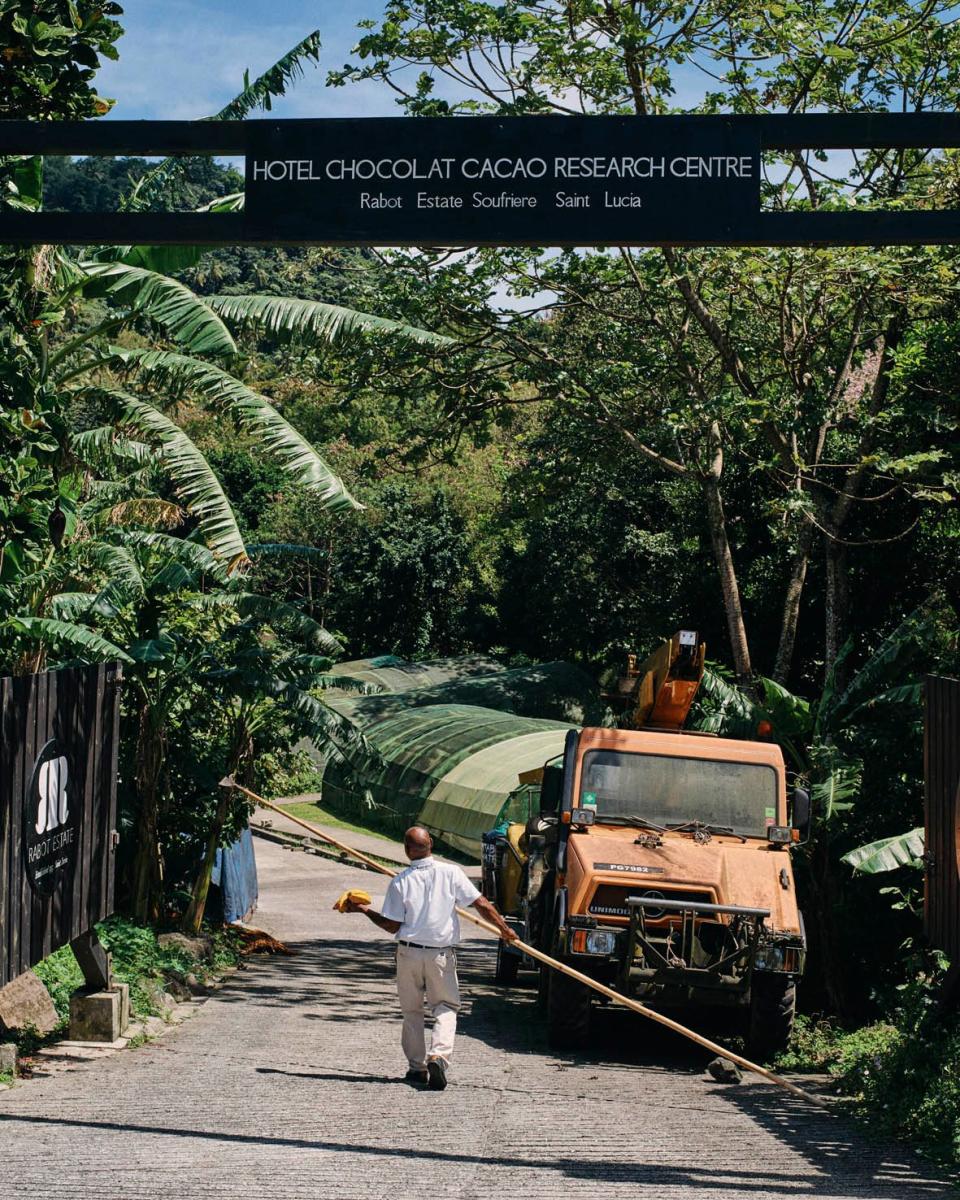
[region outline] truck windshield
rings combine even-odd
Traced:
[[[697,820],[712,826],[727,827],[739,834],[764,837],[768,826],[777,822],[778,776],[773,767],[765,765],[598,750],[587,752],[583,761],[579,803],[583,806],[596,808],[597,818],[641,817],[662,827]]]

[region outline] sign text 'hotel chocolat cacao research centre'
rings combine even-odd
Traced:
[[[414,122],[383,119],[260,123],[252,131],[246,162],[246,224],[255,235],[268,229],[283,238],[304,235],[331,242],[585,244],[602,238],[612,243],[688,239],[694,225],[707,240],[737,236],[748,213],[759,206],[760,132],[726,124],[663,118],[638,124],[636,118],[600,117],[574,121],[563,117],[524,118],[424,119]]]

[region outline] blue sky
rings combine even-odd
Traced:
[[[343,65],[358,37],[357,21],[380,16],[383,0],[212,0],[122,0],[126,12],[120,20],[126,31],[118,44],[119,62],[105,61],[98,78],[98,91],[118,100],[111,116],[120,119],[196,119],[214,112],[241,90],[244,68],[255,78],[313,29],[320,29],[323,47],[319,69],[312,68],[273,109],[277,116],[300,117],[401,115],[386,88],[375,85],[354,85],[336,90],[323,87],[327,69]]]

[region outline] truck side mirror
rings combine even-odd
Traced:
[[[798,831],[800,843],[809,839],[812,813],[811,797],[808,791],[799,787],[794,790],[792,807],[791,824]]]
[[[540,795],[540,816],[556,816],[561,806],[563,773],[562,768],[559,764],[548,764],[544,770]]]

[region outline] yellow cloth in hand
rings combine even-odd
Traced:
[[[334,906],[337,911],[345,912],[347,907],[348,902],[359,904],[370,904],[372,900],[371,895],[366,891],[359,889],[352,889],[343,893],[339,898]]]

